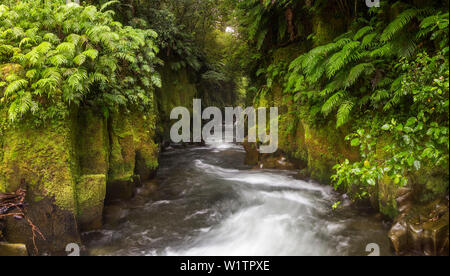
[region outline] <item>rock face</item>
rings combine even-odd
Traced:
[[[248,165],[258,165],[259,163],[259,151],[258,151],[256,143],[250,143],[249,144],[248,139],[245,139],[243,146],[246,152],[245,160],[245,164]]]
[[[393,226],[389,232],[389,238],[391,239],[394,249],[398,255],[415,254],[433,256],[449,256],[449,211],[448,200],[437,200],[428,204],[411,206],[410,202],[399,202],[399,206],[403,211],[395,220]]]
[[[12,244],[8,243],[0,242],[0,257],[13,256],[23,257],[24,256],[28,256],[26,245],[22,244]]]
[[[12,192],[21,187],[27,191],[27,206],[25,210],[27,217],[40,229],[45,239],[35,238],[38,251],[34,250],[33,236],[26,220],[7,219],[4,236],[8,242],[25,244],[32,254],[63,254],[67,243],[80,243],[79,232],[96,229],[102,226],[105,199],[130,199],[134,194],[135,185],[140,183],[140,179],[150,179],[154,174],[158,165],[158,145],[154,142],[155,116],[153,111],[148,113],[136,112],[114,114],[107,118],[100,112],[94,109],[74,110],[66,121],[37,128],[27,124],[3,130],[0,140],[0,192]]]

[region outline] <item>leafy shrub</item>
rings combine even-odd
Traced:
[[[9,122],[15,122],[28,116],[34,118],[37,124],[47,120],[62,118],[68,115],[70,106],[88,104],[100,107],[105,113],[120,106],[145,109],[152,104],[152,85],[161,86],[161,80],[154,68],[160,61],[156,56],[158,49],[153,42],[158,35],[152,30],[142,30],[123,25],[113,19],[113,11],[103,11],[110,3],[105,4],[100,11],[94,6],[65,5],[64,0],[52,1],[22,0],[0,5],[0,66],[7,64],[17,66],[21,69],[0,78],[0,102],[8,111]]]

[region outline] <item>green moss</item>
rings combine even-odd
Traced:
[[[346,28],[346,20],[350,18],[340,17],[336,16],[336,10],[334,6],[329,6],[324,8],[321,13],[313,17],[312,22],[313,29],[314,35],[314,45],[317,46],[330,42],[339,34],[343,33]],[[332,5],[330,1],[330,5]]]
[[[449,187],[449,179],[448,170],[444,171],[438,168],[434,168],[424,167],[418,172],[412,175],[410,179],[411,179],[412,185],[417,192],[417,200],[421,202],[428,202],[433,200],[437,198],[442,198],[448,195]]]
[[[77,137],[76,135],[77,146],[76,151],[79,159],[80,175],[103,174],[107,174],[109,166],[109,135],[107,131],[107,126],[106,119],[104,119],[102,115],[96,115],[94,110],[86,109],[88,108],[79,110],[78,114]]]
[[[318,128],[314,127],[314,128],[303,122],[305,133],[305,143],[308,154],[308,168],[310,169],[312,178],[317,179],[324,183],[330,183],[330,176],[335,172],[331,169],[334,165],[347,159],[354,161],[359,159],[359,153],[354,149],[345,141],[346,131],[342,129],[336,130],[334,121],[330,121],[329,123]]]
[[[101,174],[99,175],[85,175],[81,177],[76,186],[78,208],[77,219],[78,217],[78,222],[83,230],[88,230],[95,229],[101,227],[102,223],[102,217],[104,202],[106,195],[106,174]]]
[[[189,75],[186,69],[182,69],[176,72],[170,69],[170,65],[163,67],[160,73],[162,77],[162,88],[156,90],[156,95],[160,117],[159,117],[163,132],[162,135],[166,138],[168,138],[171,124],[170,118],[170,114],[173,108],[180,106],[188,108],[190,111],[192,108],[192,100],[195,98],[199,98],[199,93],[194,82],[190,80]],[[203,102],[202,104],[205,106],[209,103]]]
[[[112,115],[110,121],[110,130],[109,135],[111,143],[110,159],[109,160],[109,181],[114,181],[120,179],[130,178],[134,175],[135,161],[135,148],[132,125],[129,120],[129,115],[122,112],[118,112],[113,114]]]
[[[158,161],[159,153],[159,149],[158,145],[154,142],[155,132],[155,117],[150,115],[145,115],[134,113],[132,117],[133,127],[133,132],[135,144],[136,152],[136,161],[135,174],[139,174],[142,180],[146,180],[150,179],[159,165]]]
[[[76,211],[75,194],[75,183],[76,171],[74,170],[76,161],[73,154],[73,145],[71,137],[70,122],[64,122],[63,126],[55,127],[43,127],[39,129],[34,129],[23,126],[19,128],[10,129],[4,133],[4,139],[9,142],[3,145],[3,161],[0,165],[0,170],[2,174],[0,181],[4,191],[10,192],[16,190],[25,184],[30,196],[54,197],[56,205],[62,209]]]
[[[107,194],[108,200],[121,199],[129,199],[133,194],[135,185],[134,181],[135,175],[139,175],[139,179],[143,181],[150,179],[153,175],[158,166],[158,162],[159,150],[158,145],[154,142],[155,136],[155,131],[156,117],[153,111],[149,110],[147,113],[139,112],[124,112],[113,114],[110,120],[110,124],[109,128],[110,134],[111,147],[107,189]]]
[[[305,53],[307,51],[307,47],[306,43],[296,43],[290,45],[286,47],[276,49],[273,53],[272,55],[273,59],[273,63],[276,64],[282,62],[284,62],[289,63],[295,59],[301,54]]]
[[[393,183],[392,178],[391,180],[388,176],[384,176],[377,184],[378,201],[379,207],[380,212],[385,215],[392,219],[396,217],[399,213],[396,199],[397,197],[399,187]]]

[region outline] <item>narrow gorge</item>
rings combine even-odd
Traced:
[[[79,246],[81,255],[96,256],[274,256],[367,256],[375,246],[382,256],[449,256],[449,116],[448,1],[380,1],[380,7],[370,7],[358,0],[306,1],[215,0],[95,1],[0,0],[0,256],[68,255],[68,246]],[[225,142],[221,139],[190,143],[174,143],[171,138],[171,111],[178,106],[193,111],[193,99],[200,99],[203,107],[231,107],[278,108],[278,150],[270,154],[259,151],[264,141]],[[235,125],[227,124],[224,129],[234,129]]]

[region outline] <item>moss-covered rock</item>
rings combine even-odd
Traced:
[[[398,185],[394,184],[391,178],[385,175],[382,179],[378,181],[376,187],[377,193],[376,197],[377,197],[379,211],[383,214],[392,219],[394,219],[399,213],[397,202],[396,200],[398,196],[398,192],[399,188]]]
[[[155,141],[155,134],[156,116],[152,114],[148,114],[146,115],[138,113],[133,113],[131,117],[132,118],[133,136],[135,147],[135,175],[139,175],[141,181],[145,181],[151,179],[155,174],[158,167],[159,148]]]
[[[76,152],[78,159],[78,175],[76,186],[77,210],[77,217],[80,228],[83,231],[98,229],[102,226],[102,215],[104,202],[106,194],[106,189],[107,177],[109,166],[110,145],[107,125],[107,121],[100,112],[87,108],[82,108],[78,113],[76,125],[74,127],[76,134]]]
[[[66,244],[73,243],[81,244],[76,216],[74,212],[62,209],[55,204],[55,201],[48,197],[45,197],[38,201],[28,200],[28,204],[25,208],[25,212],[27,219],[18,220],[12,217],[8,217],[6,221],[6,240],[11,243],[18,243],[25,244],[29,250],[29,253],[35,255],[49,254],[54,255],[65,255]],[[29,223],[28,218],[39,230],[43,235],[44,239],[37,233],[33,233]]]
[[[305,132],[305,144],[308,156],[308,166],[311,178],[319,181],[322,183],[330,183],[330,177],[334,172],[332,168],[337,163],[347,159],[354,161],[359,160],[359,152],[354,149],[345,141],[345,137],[348,132],[344,129],[335,129],[335,121],[330,121],[325,125],[318,127],[313,127],[303,121],[303,125]]]
[[[148,180],[153,177],[158,166],[159,146],[154,142],[155,136],[155,117],[151,112],[147,113],[140,112],[128,113],[115,113],[111,118],[109,134],[111,142],[110,145],[111,148],[107,186],[107,200],[110,201],[116,199],[130,199],[134,194],[134,189],[142,181]]]
[[[436,255],[449,256],[449,212],[447,199],[442,199],[426,204],[414,204],[412,207],[404,209],[395,220],[393,226],[389,232],[389,237],[392,241],[393,247],[397,254],[401,255],[408,254],[438,256]],[[408,203],[404,202],[398,205],[403,205]]]
[[[413,187],[415,191],[415,197],[417,201],[424,203],[431,201],[437,198],[441,198],[447,196],[449,192],[449,171],[448,169],[424,167],[420,170],[414,174],[410,175],[411,182]]]
[[[162,139],[169,140],[171,124],[175,122],[170,120],[170,114],[173,108],[180,106],[188,108],[188,110],[192,110],[192,100],[195,98],[200,98],[195,81],[185,68],[175,71],[171,67],[171,61],[168,61],[166,66],[163,67],[160,72],[162,79],[162,88],[156,89],[155,93],[157,101],[157,106],[159,115],[158,130],[158,134],[162,136]]]
[[[109,140],[109,135],[107,125],[107,121],[100,112],[87,108],[78,110],[77,123],[74,127],[76,134],[74,138],[76,141],[76,153],[78,157],[80,171],[80,175],[88,175],[107,174],[109,169],[109,147],[110,149]]]
[[[8,243],[0,242],[0,257],[11,256],[20,256],[18,257],[28,256],[28,254],[27,249],[25,244],[12,244]]]
[[[118,112],[111,115],[109,133],[111,142],[108,178],[108,182],[112,182],[118,180],[130,179],[134,175],[135,161],[135,147],[133,133],[133,128],[130,122],[129,116],[123,112]]]
[[[106,174],[100,174],[98,175],[83,175],[76,184],[76,189],[78,208],[78,223],[80,226],[80,230],[87,231],[97,229],[102,226],[102,217],[104,204],[106,193]]]
[[[6,192],[12,192],[21,187],[26,189],[31,199],[37,201],[44,197],[53,198],[57,206],[64,210],[75,212],[76,208],[75,191],[76,161],[75,157],[70,124],[67,122],[57,127],[43,127],[38,129],[26,128],[27,127],[10,129],[4,134],[4,139],[8,142],[3,145],[3,161],[0,165],[0,181]]]

